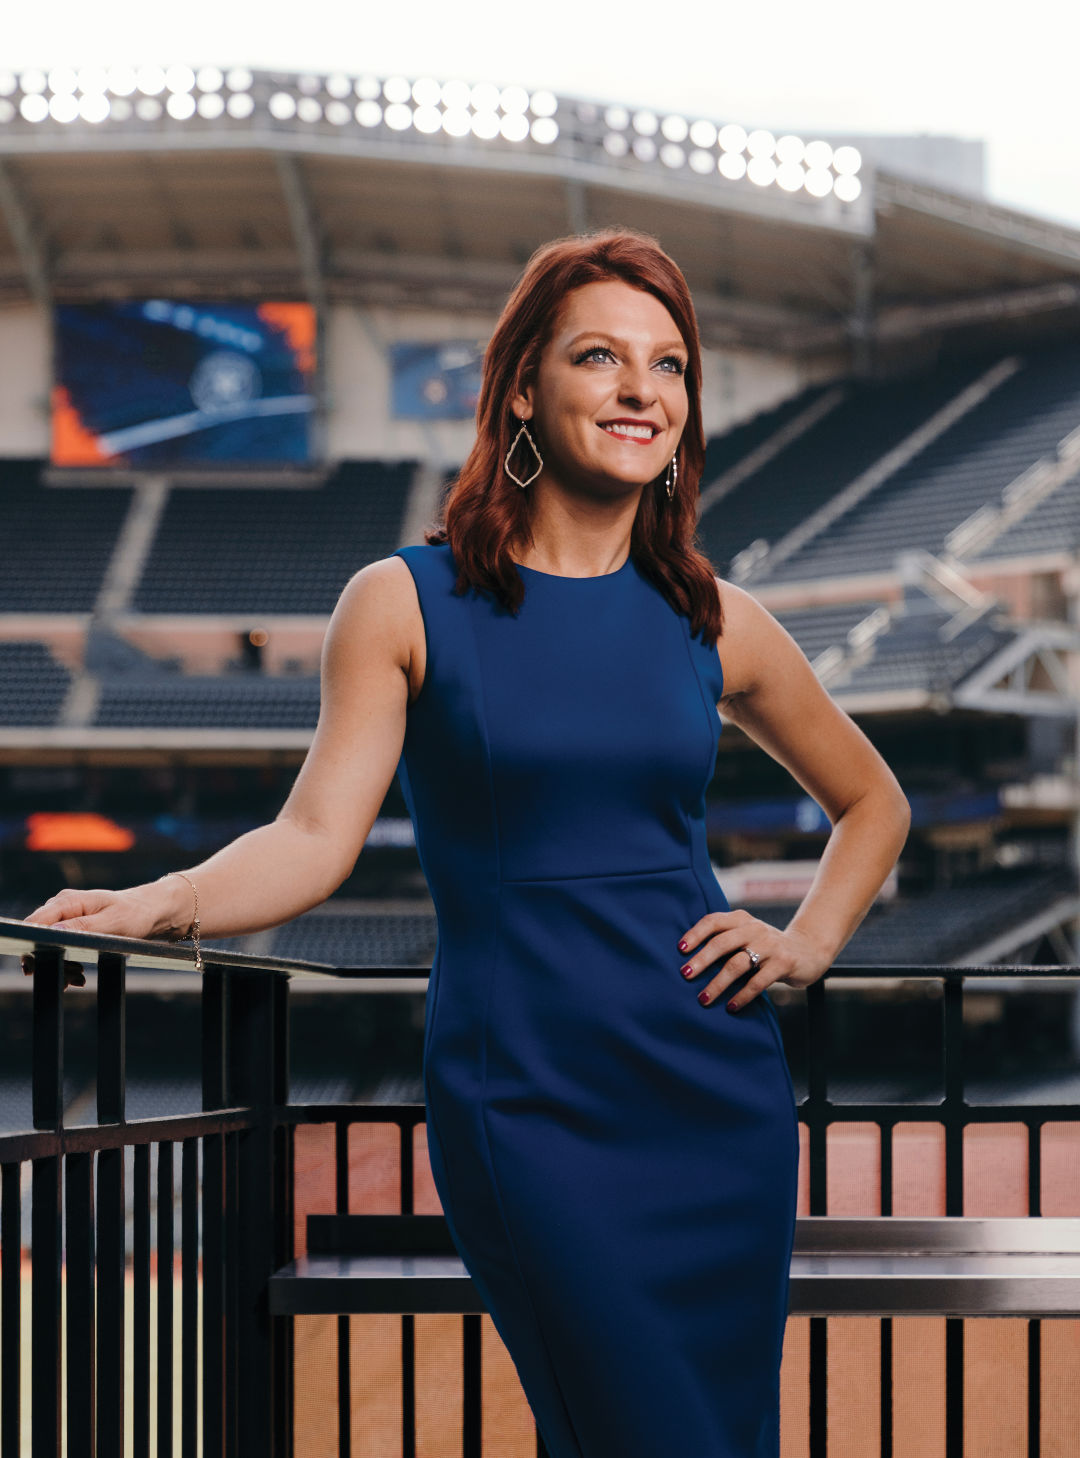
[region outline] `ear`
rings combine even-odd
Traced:
[[[534,412],[534,388],[532,384],[522,385],[519,380],[517,390],[511,395],[509,403],[511,409],[516,417],[521,420],[530,421]]]

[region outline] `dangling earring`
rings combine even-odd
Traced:
[[[665,485],[669,499],[673,499],[678,473],[677,454],[674,454],[669,464],[665,478]]]
[[[508,476],[522,489],[536,479],[543,467],[543,460],[529,431],[524,418],[518,417],[521,421],[521,427],[508,452],[504,461],[504,468]],[[536,468],[533,473],[524,480],[515,475],[510,466],[510,461],[521,439],[523,434],[537,460]]]

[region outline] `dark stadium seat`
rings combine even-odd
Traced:
[[[999,504],[1002,490],[1042,457],[1052,456],[1059,441],[1080,424],[1080,344],[1072,341],[1028,354],[1023,367],[904,467],[796,553],[753,580],[796,581],[891,570],[899,551],[920,548],[939,554],[948,534],[985,504]],[[803,490],[796,479],[791,488],[796,496]],[[1049,498],[1046,521],[1054,517]]]
[[[795,610],[779,611],[775,614],[784,628],[788,631],[811,662],[821,653],[834,646],[844,646],[849,631],[875,611],[881,604],[873,600],[861,600],[856,602],[833,604]]]
[[[887,630],[875,638],[871,656],[836,686],[841,692],[883,690],[923,689],[929,692],[944,692],[958,685],[990,657],[1014,638],[1017,630],[1000,624],[994,611],[989,612],[950,637],[945,632],[952,615],[917,588],[906,591],[903,612],[894,613]]]
[[[737,464],[820,398],[826,391],[835,387],[832,382],[810,386],[772,408],[761,412],[707,441],[705,465],[701,484],[703,491],[726,471]]]
[[[275,487],[253,488],[229,487],[173,488],[132,603],[136,611],[147,613],[274,613],[329,614],[349,576],[372,561],[390,554],[399,546],[404,510],[416,463],[343,463],[326,483],[316,488]]]
[[[1080,475],[1066,482],[1036,505],[1028,514],[1009,526],[983,550],[975,553],[977,560],[999,559],[1048,553],[1075,552],[1080,548]]]
[[[6,459],[0,462],[0,544],[3,548],[0,575],[0,612],[85,613],[93,608],[118,535],[131,501],[130,487],[57,487],[41,485],[41,461]]]
[[[735,555],[760,538],[773,545],[914,431],[990,367],[994,358],[948,363],[932,371],[904,380],[851,386],[848,398],[766,464],[704,511],[699,522],[699,535],[705,550],[720,573],[725,576]],[[720,442],[710,446],[718,459]]]
[[[41,727],[54,725],[70,683],[71,675],[67,668],[56,661],[44,643],[34,641],[0,641],[0,725],[16,727]]]
[[[313,729],[318,719],[319,678],[272,677],[251,673],[221,677],[134,673],[104,677],[95,722],[97,726],[155,728],[234,728]]]
[[[434,913],[422,904],[415,913],[359,914],[334,914],[330,911],[307,914],[275,930],[271,954],[275,956],[322,962],[340,966],[396,966],[429,965],[434,955],[437,933]]]

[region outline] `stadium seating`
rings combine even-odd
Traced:
[[[349,914],[309,913],[275,930],[271,955],[311,960],[341,966],[430,966],[435,951],[437,932],[434,914],[426,903],[419,903],[416,913]]]
[[[763,411],[708,440],[701,485],[703,491],[728,469],[737,464],[813,404],[834,385],[830,382],[807,387],[773,408]]]
[[[719,573],[726,576],[734,556],[760,538],[773,545],[919,427],[990,367],[995,360],[979,359],[947,363],[935,370],[910,379],[850,387],[848,398],[761,468],[704,511],[699,522],[699,538]],[[721,459],[722,447],[718,441],[710,446],[714,459]],[[813,398],[806,392],[796,402],[802,409]]]
[[[0,726],[40,727],[54,724],[69,687],[71,676],[68,670],[55,659],[44,644],[39,641],[0,641]]]
[[[355,571],[397,549],[415,463],[354,463],[343,464],[321,488],[175,488],[171,491],[134,599],[134,610],[145,613],[248,613],[262,616],[273,613],[330,614],[343,585]]]
[[[1015,630],[999,624],[996,613],[987,613],[949,638],[944,632],[952,616],[919,589],[907,589],[902,612],[894,613],[887,630],[875,638],[871,655],[842,680],[842,692],[920,689],[930,692],[946,692],[960,683],[1015,636]]]
[[[7,459],[0,462],[0,539],[3,551],[3,569],[0,573],[0,613],[86,613],[93,609],[120,528],[130,504],[131,490],[123,487],[54,487],[41,485],[41,461]]]
[[[919,548],[940,553],[948,533],[984,505],[999,502],[1002,490],[1043,456],[1052,456],[1059,441],[1080,424],[1080,344],[1071,341],[1030,354],[1021,368],[933,443],[825,531],[769,571],[767,563],[760,581],[796,581],[889,570],[901,550]],[[855,473],[847,469],[836,483],[840,487]],[[792,495],[802,495],[802,487],[793,480]]]
[[[1080,546],[1080,475],[1066,482],[975,555],[978,561],[1065,551],[1075,552]]]
[[[271,677],[255,673],[224,676],[184,676],[164,673],[117,675],[104,679],[94,724],[99,726],[157,728],[234,728],[313,729],[318,719],[319,678]]]

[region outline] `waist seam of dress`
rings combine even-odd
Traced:
[[[585,1450],[573,1422],[570,1408],[558,1376],[558,1370],[524,1272],[510,1225],[496,1168],[487,1116],[487,1085],[490,1001],[496,978],[500,947],[502,872],[500,824],[491,751],[487,703],[474,625],[471,638],[474,647],[483,734],[484,757],[487,771],[497,878],[495,893],[493,948],[481,1018],[479,1113],[486,1154],[506,1241],[542,1347],[547,1358],[553,1384],[559,1396],[568,1430],[572,1433],[581,1458],[585,1458]]]
[[[558,876],[510,878],[500,877],[500,885],[524,885],[558,883],[582,880],[612,880],[684,873],[693,869],[692,864],[688,862],[678,866],[657,868],[641,871],[617,871],[594,873],[586,873]]]

